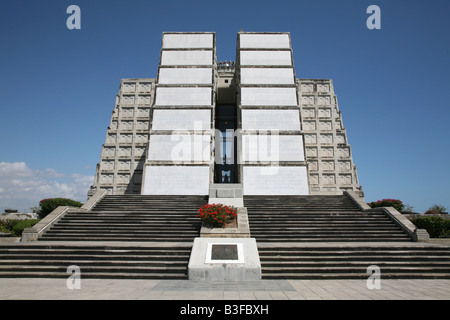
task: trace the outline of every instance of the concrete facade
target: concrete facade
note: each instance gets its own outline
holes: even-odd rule
[[[97,165],[94,183],[88,194],[90,196],[94,194],[96,190],[107,190],[108,194],[140,193],[142,180],[143,166],[145,162],[148,145],[149,137],[150,111],[154,101],[155,79],[146,79],[122,79],[120,85],[119,92],[116,97],[115,105],[112,113],[109,127],[107,129],[105,141],[102,147],[101,152],[100,161]]]
[[[238,33],[237,40],[236,62],[216,62],[216,34],[211,32],[185,33],[164,32],[157,78],[122,79],[95,176],[89,195],[101,189],[110,194],[209,194],[211,184],[217,183],[217,162],[222,161],[223,149],[236,144],[234,151],[236,171],[234,183],[243,184],[243,195],[272,194],[341,194],[345,191],[353,191],[362,196],[362,192],[332,80],[326,79],[296,79],[289,33]],[[232,105],[235,110],[235,125],[233,133],[221,142],[217,119],[220,105]]]

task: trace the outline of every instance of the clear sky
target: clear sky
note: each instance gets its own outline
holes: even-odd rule
[[[134,0],[123,1],[101,0],[47,0],[43,1],[1,0],[0,8],[0,209],[13,208],[25,211],[47,197],[67,197],[84,202],[93,179],[121,78],[156,78],[163,31],[216,31],[218,60],[235,60],[237,31],[290,32],[297,78],[332,78],[366,202],[387,198],[399,199],[421,213],[436,203],[450,208],[450,37],[450,0],[321,0],[307,1],[297,0],[259,1],[175,0],[154,1]],[[66,8],[73,3],[81,8],[81,30],[68,30]],[[381,30],[369,30],[366,25],[368,5],[379,5],[381,12]]]

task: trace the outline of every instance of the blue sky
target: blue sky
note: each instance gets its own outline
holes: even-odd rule
[[[49,0],[41,1],[2,0],[0,4],[0,189],[0,211],[9,207],[24,210],[36,205],[42,198],[61,196],[85,201],[87,191],[92,182],[121,78],[156,77],[163,31],[216,31],[218,60],[234,60],[237,32],[241,29],[248,31],[290,32],[297,78],[332,78],[366,201],[374,201],[385,198],[397,198],[421,213],[436,203],[450,208],[450,97],[450,37],[449,0],[397,0],[333,0],[225,1],[208,0],[174,1]],[[70,30],[66,28],[67,8],[72,3],[81,8],[81,30]],[[366,27],[367,7],[374,4],[381,8],[381,30],[370,30]]]

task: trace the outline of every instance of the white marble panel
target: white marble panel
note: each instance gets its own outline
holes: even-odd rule
[[[161,66],[168,65],[178,66],[195,65],[213,65],[213,52],[210,50],[203,51],[199,51],[193,50],[195,51],[163,51],[161,58]]]
[[[209,161],[211,157],[210,151],[211,139],[210,135],[171,134],[173,135],[150,135],[149,148],[147,160],[154,161],[164,161],[183,162],[184,164],[196,161]]]
[[[247,65],[252,66],[291,66],[292,64],[291,51],[240,51],[240,64],[243,66]]]
[[[152,130],[207,130],[211,129],[211,110],[159,110],[157,109],[153,111],[153,117]]]
[[[209,195],[209,180],[210,170],[209,166],[146,166],[145,170],[142,194],[167,195]]]
[[[207,87],[180,88],[166,87],[160,87],[156,89],[156,100],[155,105],[158,106],[208,106],[212,104],[212,89]]]
[[[290,45],[289,34],[240,34],[240,48],[264,48],[289,49]]]
[[[299,166],[266,166],[243,166],[243,191],[244,195],[305,195],[309,194],[308,187],[307,167]]]
[[[242,112],[242,129],[245,130],[300,130],[299,110],[247,110],[243,109]]]
[[[294,84],[294,73],[292,68],[241,68],[241,84],[279,84],[281,85],[286,84]]]
[[[213,48],[213,34],[209,33],[210,34],[163,34],[163,48]]]
[[[244,106],[297,106],[297,92],[295,88],[241,88],[241,105]]]
[[[271,162],[286,161],[304,161],[303,141],[302,136],[296,135],[258,135],[242,135],[242,153],[243,161]]]
[[[160,68],[159,73],[158,83],[161,84],[212,84],[212,68]]]
[[[244,106],[297,106],[297,94],[295,88],[241,88],[241,105]]]

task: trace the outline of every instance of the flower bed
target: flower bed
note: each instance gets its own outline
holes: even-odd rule
[[[220,227],[224,227],[237,217],[237,209],[231,206],[220,204],[208,204],[200,207],[198,211],[197,217],[201,218],[204,226],[215,228]]]
[[[382,207],[394,207],[397,211],[402,212],[404,208],[404,203],[403,205],[402,201],[395,199],[382,199],[384,200],[379,200],[375,202],[368,203],[368,204],[371,208]]]

